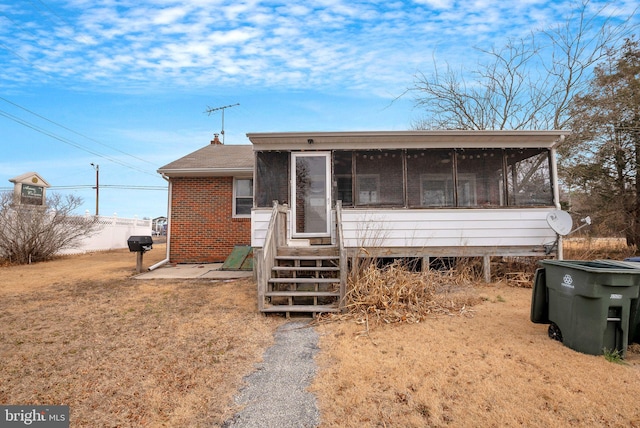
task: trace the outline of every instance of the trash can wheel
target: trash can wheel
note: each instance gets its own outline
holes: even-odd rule
[[[550,323],[548,330],[548,334],[551,339],[556,340],[561,342],[563,341],[561,329],[554,323]]]

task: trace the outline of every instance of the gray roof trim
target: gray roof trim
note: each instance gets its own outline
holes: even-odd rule
[[[247,136],[253,145],[255,150],[296,150],[365,149],[416,148],[461,148],[546,147],[551,148],[561,142],[571,132],[566,130],[528,131],[441,131],[375,131],[353,132],[295,132],[273,133],[248,133]]]
[[[224,176],[232,176],[236,177],[243,176],[252,176],[253,172],[253,167],[249,168],[178,168],[172,169],[162,168],[157,170],[158,173],[168,177],[201,177]]]

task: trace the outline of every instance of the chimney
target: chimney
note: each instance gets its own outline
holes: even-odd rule
[[[219,140],[219,134],[214,134],[214,138],[211,142],[211,144],[220,145],[224,144]]]

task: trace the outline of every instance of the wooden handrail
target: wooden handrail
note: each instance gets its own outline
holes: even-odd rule
[[[344,246],[344,238],[342,224],[342,201],[338,200],[336,203],[336,239],[338,246],[340,261],[340,294],[339,307],[341,311],[344,311],[345,307],[346,286],[348,269],[347,258]]]
[[[264,306],[264,297],[267,290],[267,286],[277,253],[278,246],[282,245],[286,236],[286,217],[279,214],[286,214],[288,210],[287,205],[280,205],[277,201],[273,201],[273,207],[267,231],[261,256],[258,261],[257,277],[258,287],[258,307],[261,311]]]

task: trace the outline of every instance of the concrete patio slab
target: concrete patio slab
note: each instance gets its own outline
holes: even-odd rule
[[[254,275],[252,271],[238,271],[220,270],[222,263],[206,263],[204,264],[180,264],[172,265],[168,264],[157,268],[151,271],[143,272],[135,276],[135,279],[202,279],[225,280],[230,280],[244,278],[250,278]]]

